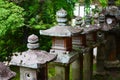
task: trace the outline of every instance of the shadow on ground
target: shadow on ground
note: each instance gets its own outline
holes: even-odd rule
[[[107,71],[107,74],[103,75],[95,75],[93,76],[93,80],[120,80],[120,71]]]

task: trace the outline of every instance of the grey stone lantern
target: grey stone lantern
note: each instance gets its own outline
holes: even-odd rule
[[[12,57],[10,64],[15,66],[19,66],[20,68],[20,80],[48,80],[47,73],[48,75],[47,70],[47,63],[55,59],[56,57],[57,56],[53,54],[49,54],[49,53],[45,51],[40,50],[36,49],[39,48],[38,37],[35,35],[33,34],[28,37],[28,42],[27,46],[29,50],[26,51],[21,53],[15,53]]]
[[[52,36],[52,49],[50,51],[51,54],[56,54],[58,55],[56,61],[55,59],[55,63],[66,66],[63,68],[61,68],[59,65],[59,71],[56,72],[56,74],[61,75],[63,75],[61,80],[69,80],[69,73],[70,63],[72,63],[78,56],[77,57],[78,53],[75,52],[72,48],[72,36],[75,36],[81,33],[82,30],[77,29],[79,30],[77,30],[72,27],[68,25],[67,24],[67,17],[66,19],[67,12],[63,9],[61,9],[57,12],[56,13],[58,25],[55,26],[50,28],[51,29],[44,30],[40,30],[40,35],[45,35]],[[64,71],[65,70],[65,71],[64,74],[60,72]],[[61,69],[65,69],[64,70],[63,70]],[[65,77],[64,75],[65,73]]]
[[[84,27],[81,26],[81,25],[83,22],[82,17],[78,16],[75,18],[76,20],[75,24],[76,23],[75,29],[77,30],[81,30],[82,31],[79,35],[75,36],[72,37],[72,40],[73,48],[77,49],[76,48],[76,47],[81,48],[81,47],[85,47],[86,45],[86,35],[83,33],[82,35],[83,30],[84,32]]]
[[[89,46],[93,45],[96,41],[97,39],[97,32],[100,28],[100,26],[96,25],[92,25],[91,21],[93,21],[91,19],[92,17],[88,15],[87,14],[85,21],[86,25],[85,25],[83,33],[86,34],[86,45]]]
[[[101,30],[104,34],[105,38],[104,39],[106,40],[105,47],[105,52],[104,57],[105,55],[104,67],[111,69],[111,68],[115,68],[118,67],[116,68],[120,67],[120,62],[117,58],[117,55],[119,52],[118,53],[119,49],[118,47],[119,43],[119,36],[118,38],[117,33],[119,33],[119,20],[120,16],[119,18],[120,14],[120,9],[119,11],[118,7],[114,6],[114,4],[111,5],[108,6],[108,8],[107,6],[103,14],[101,15],[104,15],[104,23],[99,24],[102,25]]]
[[[10,70],[9,67],[7,67],[4,63],[0,62],[0,80],[11,80],[14,76],[15,78],[16,73]]]
[[[55,26],[49,29],[45,30],[40,30],[40,35],[45,35],[52,36],[53,40],[52,38],[52,46],[51,53],[55,52],[56,55],[58,52],[58,59],[56,61],[58,60],[59,63],[59,61],[62,62],[62,58],[65,58],[61,56],[63,55],[67,55],[65,56],[69,55],[72,50],[72,36],[75,36],[81,33],[82,30],[77,29],[79,30],[77,30],[70,26],[66,24],[67,20],[66,16],[67,14],[67,12],[63,9],[61,9],[57,12],[56,13],[58,25]],[[67,59],[66,57],[64,61],[63,59],[63,64]],[[68,61],[69,63],[69,60]]]

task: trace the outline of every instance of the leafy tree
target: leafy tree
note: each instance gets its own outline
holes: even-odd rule
[[[116,2],[115,2],[117,6],[120,6],[120,0],[116,0]]]
[[[19,46],[18,43],[19,43],[18,39],[19,39],[21,35],[20,35],[21,33],[19,29],[24,25],[24,17],[23,19],[24,13],[23,14],[24,10],[24,9],[10,2],[9,4],[9,2],[4,0],[0,0],[0,61],[6,60],[6,57],[10,56],[10,52],[11,53]]]
[[[24,25],[23,11],[24,9],[15,5],[16,4],[10,3],[4,0],[0,0],[0,36],[2,36],[6,34],[7,32],[11,31],[13,34],[15,29]]]
[[[42,29],[46,29],[52,27],[55,23],[56,19],[55,15],[57,10],[61,9],[59,8],[65,8],[63,9],[67,10],[69,19],[73,16],[74,4],[78,0],[45,0],[47,1],[39,0],[19,0],[0,0],[0,10],[3,12],[0,12],[0,26],[1,24],[0,32],[1,30],[0,39],[1,39],[0,44],[0,60],[6,60],[6,56],[8,57],[12,54],[9,54],[18,51],[25,51],[26,47],[27,37],[31,34],[33,33],[38,35],[40,38],[40,49],[47,50],[47,52],[50,48],[51,44],[50,38],[45,36],[39,36],[39,30]],[[12,1],[16,1],[14,3],[14,5]],[[17,7],[20,6],[22,7]],[[10,2],[7,2],[8,1]],[[17,5],[19,6],[16,6]]]
[[[73,16],[74,4],[79,0],[48,0],[44,2],[46,3],[43,5],[43,6],[41,18],[43,21],[44,22],[48,21],[46,22],[49,23],[57,21],[56,20],[56,19],[55,15],[58,10],[62,8],[66,10],[68,14],[68,17],[70,20]]]

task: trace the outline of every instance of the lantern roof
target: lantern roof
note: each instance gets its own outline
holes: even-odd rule
[[[100,29],[101,27],[97,24],[91,25],[91,23],[89,22],[91,22],[90,18],[92,18],[88,15],[86,16],[85,25],[83,26],[81,26],[81,22],[83,22],[80,16],[77,16],[76,19],[76,25],[75,29],[77,30],[81,30],[83,31],[79,34],[86,34]],[[79,23],[79,24],[78,25],[78,23]]]
[[[12,56],[12,59],[10,63],[11,65],[22,66],[24,67],[35,68],[35,69],[40,67],[45,64],[55,59],[56,57],[56,55],[50,54],[48,52],[40,50],[30,50],[20,53],[14,53],[14,56]]]
[[[80,29],[76,29],[70,26],[62,26],[56,25],[58,26],[55,26],[49,29],[45,30],[40,30],[40,34],[43,35],[53,36],[62,37],[70,37],[81,33],[83,31]]]
[[[58,23],[59,24],[55,26],[50,28],[51,29],[44,30],[40,30],[40,34],[43,35],[53,36],[60,37],[70,37],[78,34],[83,31],[81,30],[77,30],[72,27],[68,25],[67,24],[67,20],[66,15],[67,17],[67,13],[63,8],[61,9],[60,10],[56,12],[56,16],[57,18],[56,19]]]
[[[4,63],[0,62],[0,80],[8,80],[14,77],[15,77],[16,73],[10,70],[9,67],[7,67]]]
[[[82,34],[86,34],[91,32],[96,31],[102,28],[100,27],[102,26],[93,25],[89,25],[89,27],[84,27],[83,30]]]
[[[38,42],[37,44],[38,38],[36,35],[33,34],[28,37],[28,40],[29,44],[28,42],[27,46],[29,49],[29,50],[19,53],[14,53],[11,60],[10,64],[13,65],[26,67],[33,68],[37,69],[38,68],[45,64],[46,64],[51,61],[55,59],[56,59],[57,56],[53,54],[49,54],[48,52],[41,50],[37,50],[37,49],[39,46]]]

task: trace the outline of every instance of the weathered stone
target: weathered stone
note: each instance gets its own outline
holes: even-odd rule
[[[11,65],[20,66],[20,80],[48,80],[47,71],[47,63],[52,61],[52,60],[56,59],[57,55],[53,54],[49,54],[48,52],[41,50],[37,50],[38,46],[39,48],[39,43],[37,43],[38,41],[38,37],[35,35],[33,34],[28,37],[28,40],[29,44],[28,42],[27,47],[30,49],[24,52],[18,53],[14,53],[10,62]]]
[[[5,64],[1,62],[0,63],[0,80],[8,80],[13,78],[14,76],[15,78],[16,73],[10,70],[9,67],[5,66]]]

